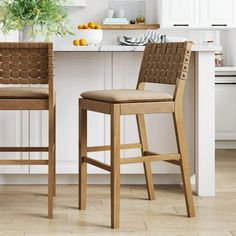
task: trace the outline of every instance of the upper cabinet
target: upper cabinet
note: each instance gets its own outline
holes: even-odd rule
[[[236,0],[157,0],[157,19],[161,26],[161,28],[236,28],[236,14],[233,13],[236,12]]]
[[[199,25],[199,0],[158,0],[157,8],[158,14],[158,20],[163,28],[173,28],[178,27],[182,28],[189,27],[198,27]]]
[[[209,28],[214,27],[235,27],[234,13],[236,9],[236,1],[234,0],[200,0],[200,27],[205,27]]]

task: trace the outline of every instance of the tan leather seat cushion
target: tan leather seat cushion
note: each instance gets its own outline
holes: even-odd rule
[[[171,101],[173,100],[173,96],[169,94],[163,93],[159,93],[152,91],[147,91],[135,90],[126,89],[122,90],[98,90],[85,92],[80,95],[85,99],[101,101],[112,103],[119,103],[124,102],[122,103],[134,102],[138,102],[159,101]]]
[[[48,97],[48,90],[46,87],[45,89],[41,88],[20,88],[6,87],[2,88],[4,87],[0,88],[0,99],[47,99]]]

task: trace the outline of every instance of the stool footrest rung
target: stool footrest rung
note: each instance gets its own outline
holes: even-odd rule
[[[48,152],[48,147],[0,147],[0,152]]]
[[[48,165],[48,160],[16,160],[13,159],[9,160],[0,160],[0,165]]]
[[[179,167],[180,163],[181,165],[180,160],[164,160],[162,161],[167,162],[171,164],[178,165]],[[144,151],[144,156],[155,155],[161,155],[161,154],[150,151]]]
[[[126,164],[141,163],[153,161],[167,161],[172,160],[179,161],[180,159],[180,155],[178,154],[166,154],[162,155],[155,155],[143,156],[137,157],[125,158],[121,158],[121,164]]]
[[[82,157],[82,161],[95,166],[102,169],[107,171],[110,172],[111,172],[111,166],[110,166],[106,164],[91,158],[87,157]]]
[[[111,147],[110,145],[105,145],[107,146],[95,146],[87,147],[87,152],[95,152],[104,151],[108,151],[112,148]],[[133,143],[129,144],[122,144],[120,145],[120,149],[135,149],[142,148],[142,145],[139,143]]]

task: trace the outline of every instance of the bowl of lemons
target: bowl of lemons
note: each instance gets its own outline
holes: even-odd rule
[[[76,38],[73,42],[74,46],[94,46],[98,44],[102,41],[103,37],[103,33],[101,25],[98,24],[94,22],[89,22],[88,24],[78,25],[77,39]]]

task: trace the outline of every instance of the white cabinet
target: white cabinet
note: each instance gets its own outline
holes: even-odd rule
[[[111,54],[99,52],[97,53],[82,52],[78,53],[69,53],[56,53],[55,58],[55,83],[57,111],[57,138],[56,142],[57,146],[57,174],[78,174],[78,99],[83,91],[111,88],[111,73],[112,69],[111,62]],[[1,129],[0,142],[1,146],[48,146],[48,111],[16,111],[0,111],[0,131]],[[89,112],[88,117],[88,146],[105,145],[105,117],[101,114]],[[0,173],[22,173],[43,174],[47,173],[47,166],[0,166]],[[24,153],[20,154],[4,153],[0,153],[1,157],[13,159],[47,159],[47,153]],[[95,154],[90,154],[91,157],[95,157],[101,161],[105,161],[105,152],[100,152]],[[104,171],[93,166],[89,165],[88,173],[104,173]]]
[[[111,85],[111,55],[108,53],[94,53],[92,54],[87,52],[73,53],[63,53],[57,52],[55,56],[55,76],[54,81],[56,93],[56,109],[57,123],[56,128],[57,138],[56,142],[57,160],[57,174],[78,174],[78,100],[82,92],[91,90],[108,89]],[[105,145],[105,116],[101,114],[92,112],[88,112],[88,146],[100,146]],[[47,129],[47,112],[42,112],[38,111],[31,115],[31,141],[32,145],[47,145],[48,136]],[[33,166],[30,169],[30,173],[47,173],[47,168],[43,167]],[[105,161],[105,152],[100,152],[98,153],[90,153],[89,156],[97,159],[103,162]],[[104,171],[93,166],[89,165],[88,168],[88,172],[93,174],[104,173]],[[31,158],[47,158],[47,155],[39,155],[37,156],[31,156]]]
[[[206,28],[213,27],[235,27],[235,19],[236,1],[234,0],[223,0],[225,1],[219,0],[200,0],[200,27]]]
[[[0,147],[9,146],[27,146],[29,143],[29,131],[27,123],[29,119],[29,115],[28,111],[0,111]],[[0,166],[0,173],[8,174],[11,173],[17,173],[26,174],[29,170],[29,166]],[[29,154],[27,153],[0,153],[0,159],[29,159]],[[19,35],[18,37],[18,32],[13,32],[6,36],[0,31],[0,41],[3,42],[14,41],[18,41]],[[0,85],[2,88],[8,85]]]
[[[18,146],[27,146],[29,143],[29,139],[27,121],[28,123],[28,112],[26,111],[0,111],[0,145],[1,147]],[[26,166],[10,166],[0,165],[0,173],[7,174],[18,174],[16,173],[24,174],[28,173],[30,167]],[[27,153],[7,153],[1,152],[0,155],[0,159],[14,159],[18,160],[25,159],[27,160],[29,158],[29,154]]]
[[[234,104],[236,100],[236,71],[226,72],[222,72],[222,71],[216,73],[216,125],[216,140],[236,140],[236,107]]]
[[[194,28],[199,26],[199,0],[158,0],[157,3],[157,15],[158,23],[160,23],[162,28],[184,28],[189,27]]]
[[[147,131],[150,151],[159,153],[173,153],[177,152],[176,147],[174,128],[171,114],[157,114],[153,115],[146,115]],[[117,52],[113,54],[113,89],[132,89],[136,88],[139,70],[143,53]],[[184,106],[185,104],[185,122],[187,134],[187,141],[192,173],[194,169],[194,132],[193,128],[194,114],[194,99],[192,95],[194,92],[194,71],[193,67],[194,63],[191,63],[189,80],[186,87]],[[121,129],[121,143],[132,143],[139,142],[138,133],[135,116],[124,116],[121,121],[122,126]],[[152,164],[153,168],[153,173],[160,174],[165,174],[170,173],[175,174],[179,173],[179,167],[163,162],[155,162]],[[157,84],[147,84],[145,89],[161,92],[173,93],[174,86]],[[143,164],[133,164],[131,165],[124,165],[121,169],[122,173],[137,174],[143,173]],[[122,152],[122,156],[126,157],[139,156],[141,155],[140,150],[126,150]],[[185,99],[190,97],[192,99]]]
[[[78,99],[81,93],[88,90],[111,89],[122,89],[135,88],[137,80],[143,52],[55,52],[55,86],[57,97],[57,174],[76,174],[78,171]],[[0,139],[0,144],[15,145],[46,146],[48,139],[48,112],[34,111],[28,112],[13,112],[0,115],[1,134]],[[150,143],[150,150],[160,153],[172,152],[176,152],[176,148],[173,125],[171,114],[164,114],[160,115],[147,115],[147,122],[148,136]],[[88,112],[88,141],[89,146],[94,146],[110,144],[110,117],[97,113]],[[194,166],[194,133],[193,129],[194,103],[193,94],[194,83],[193,68],[191,74],[190,79],[187,84],[186,97],[192,97],[192,99],[185,99],[186,122],[187,138],[191,167],[193,172]],[[133,143],[138,142],[138,133],[135,116],[122,117],[121,138],[121,143]],[[26,166],[19,169],[10,169],[3,166],[0,172],[42,174],[47,173],[47,166]],[[170,173],[175,174],[179,173],[179,168],[173,165],[162,162],[153,163],[153,172],[164,174]],[[135,174],[143,174],[143,164],[135,164],[133,165],[124,165],[121,169],[122,173]],[[33,153],[29,155],[27,153],[22,156],[17,154],[16,158],[42,159],[47,158],[47,154]],[[89,155],[99,160],[109,163],[109,152],[100,152]],[[173,92],[173,88],[169,86],[158,85],[153,87],[147,85],[147,89],[153,89],[159,91]],[[140,156],[140,150],[127,150],[121,152],[122,157]],[[90,165],[89,166],[89,173],[97,174],[106,172]],[[8,128],[9,124],[13,124]]]
[[[142,57],[143,53],[115,52],[113,55],[113,89],[132,89],[136,88],[138,75]],[[137,126],[135,116],[122,116],[121,121],[121,143],[125,144],[132,143],[139,143],[139,139]],[[121,165],[121,173],[143,173],[143,164],[133,164],[131,165]],[[141,154],[140,149],[133,149],[131,150],[124,150],[120,153],[122,157],[140,156]]]
[[[135,88],[137,81],[142,56],[142,52],[127,53],[123,52],[93,52],[89,53],[87,52],[61,53],[57,52],[55,58],[56,71],[55,72],[55,85],[57,93],[57,173],[62,174],[75,174],[78,170],[78,100],[80,93],[90,90],[107,89],[111,88],[116,89],[122,89]],[[173,125],[171,114],[167,115],[151,115],[147,116],[147,123],[148,135],[150,142],[150,150],[158,152],[176,152],[176,148]],[[89,112],[88,119],[88,135],[89,145],[106,145],[110,144],[110,117],[95,113]],[[127,116],[121,118],[121,143],[133,143],[138,142],[138,133],[135,116]],[[188,131],[187,138],[191,165],[193,171],[194,134],[193,130],[194,102],[193,98],[185,101],[186,113],[186,126]],[[46,120],[39,112],[31,115],[31,131],[32,145],[41,144],[47,140],[47,133],[38,129],[33,129],[33,127],[44,127],[43,130],[46,130]],[[153,172],[163,174],[170,173],[174,174],[179,173],[179,168],[173,165],[162,162],[153,163]],[[143,173],[143,164],[123,165],[120,172],[131,174],[139,174]],[[98,160],[108,163],[110,162],[109,152],[100,152],[89,156],[95,157]],[[121,157],[140,156],[140,150],[127,150],[121,152]],[[190,98],[193,93],[193,76],[190,76],[191,80],[187,84],[186,96]],[[149,89],[172,92],[174,88],[158,85]],[[90,165],[89,165],[89,174],[107,173]],[[46,173],[47,169],[36,167],[31,167],[31,173]],[[39,155],[38,158],[43,158]]]
[[[221,28],[236,28],[236,18],[235,14],[236,8],[236,0],[173,0],[157,0],[157,20],[160,24],[162,28]]]

